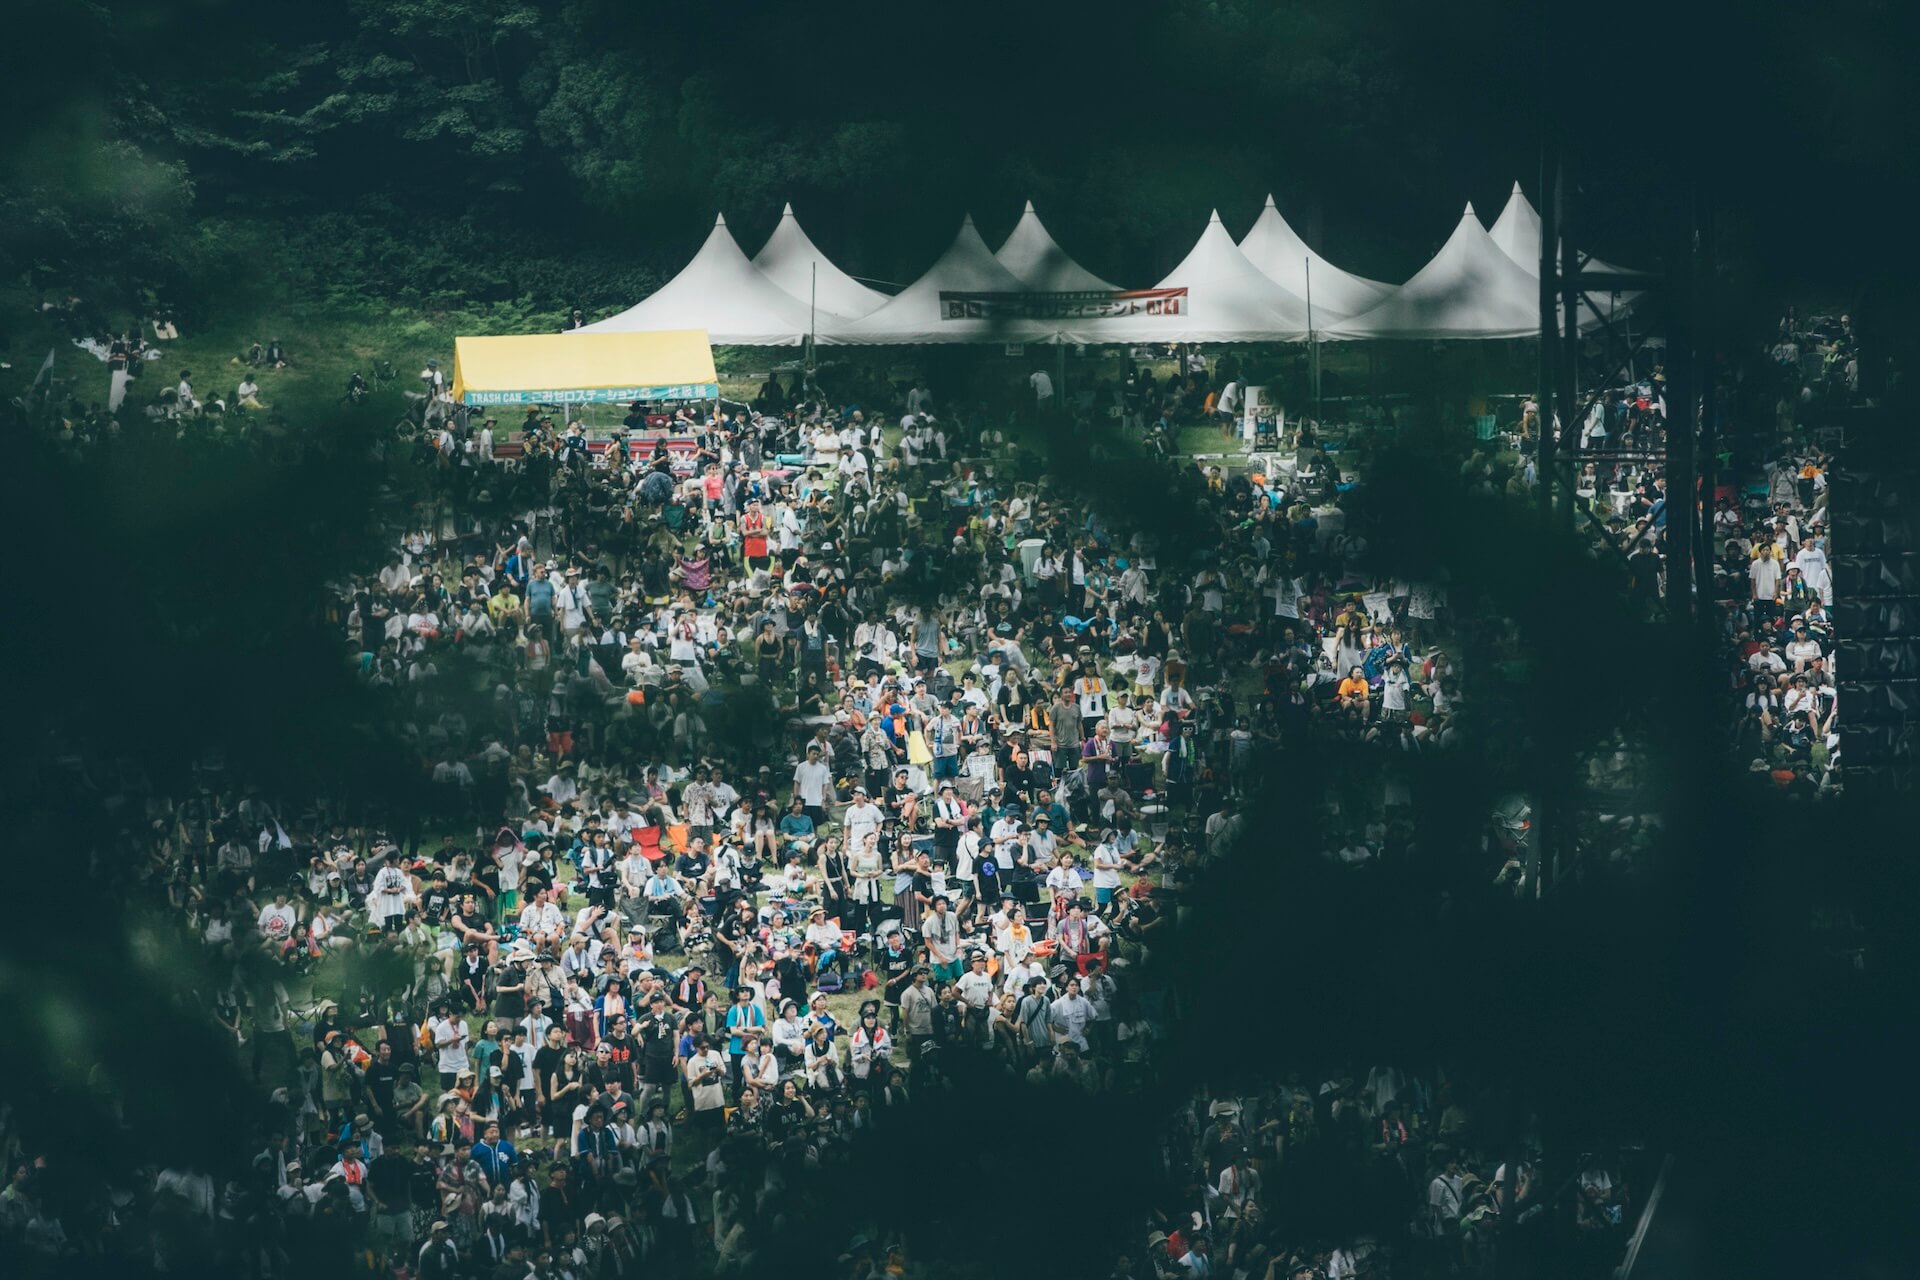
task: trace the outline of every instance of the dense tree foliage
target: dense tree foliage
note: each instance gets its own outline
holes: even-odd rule
[[[910,279],[971,207],[991,237],[1031,198],[1092,269],[1125,280],[1149,280],[1185,249],[1211,206],[1242,223],[1270,188],[1306,235],[1354,269],[1384,277],[1408,273],[1449,229],[1463,198],[1493,207],[1515,177],[1534,183],[1545,84],[1582,159],[1603,250],[1632,261],[1658,256],[1643,216],[1687,169],[1708,170],[1758,196],[1747,227],[1756,243],[1831,199],[1832,181],[1860,181],[1884,192],[1912,135],[1897,54],[1904,7],[1853,0],[1823,14],[1823,56],[1804,47],[1805,18],[1781,4],[1762,4],[1725,31],[1674,7],[1541,15],[1517,0],[1434,7],[1382,0],[1336,5],[1227,0],[1026,5],[994,0],[934,16],[862,0],[843,6],[617,4],[607,0],[323,0],[302,7],[177,0],[145,6],[40,5],[25,17],[9,118],[28,123],[6,142],[6,271],[112,272],[122,284],[174,286],[205,267],[210,220],[346,215],[361,233],[425,239],[506,235],[523,258],[587,240],[632,266],[672,270],[721,208],[750,244],[792,199],[825,247],[859,275]],[[1850,242],[1826,242],[1802,254],[1801,269],[1858,252]],[[1715,50],[1684,68],[1688,48]]]

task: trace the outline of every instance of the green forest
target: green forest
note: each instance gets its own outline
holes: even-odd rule
[[[1401,280],[1437,246],[1467,200],[1492,210],[1514,181],[1537,179],[1541,94],[1554,94],[1582,170],[1595,250],[1613,260],[1655,264],[1661,249],[1647,228],[1677,166],[1709,166],[1757,195],[1731,230],[1761,252],[1823,208],[1822,187],[1843,180],[1885,190],[1913,129],[1894,41],[1900,7],[1858,0],[1822,15],[1847,58],[1800,49],[1806,18],[1782,3],[1745,6],[1738,25],[1667,7],[1627,4],[1591,21],[1506,0],[1440,7],[1371,0],[1336,6],[1242,0],[976,5],[950,11],[877,5],[619,4],[603,0],[324,0],[294,7],[202,0],[135,6],[66,1],[15,16],[19,62],[5,87],[12,125],[0,154],[0,280],[29,291],[70,291],[115,310],[163,302],[206,325],[218,309],[263,309],[267,298],[468,312],[502,330],[542,327],[549,314],[627,306],[681,265],[721,210],[750,251],[791,200],[826,252],[858,277],[900,283],[922,271],[970,209],[989,238],[1005,233],[1028,198],[1090,270],[1132,283],[1153,279],[1187,249],[1212,207],[1243,228],[1269,190],[1309,241],[1352,271]],[[1853,238],[1811,237],[1792,254],[1754,253],[1755,268],[1821,279],[1862,246]],[[1717,52],[1676,65],[1694,35]]]

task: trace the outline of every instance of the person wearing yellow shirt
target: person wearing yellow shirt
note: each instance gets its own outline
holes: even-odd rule
[[[1346,678],[1341,680],[1336,691],[1336,705],[1343,709],[1349,717],[1364,721],[1367,717],[1369,707],[1370,689],[1360,666],[1352,666]]]
[[[490,596],[487,606],[488,611],[497,629],[505,629],[519,618],[521,611],[519,598],[513,591],[504,588]]]

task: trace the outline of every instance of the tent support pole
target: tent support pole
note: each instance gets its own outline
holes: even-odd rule
[[[1667,611],[1679,652],[1690,641],[1695,603],[1694,517],[1690,505],[1697,492],[1697,468],[1694,450],[1698,408],[1694,302],[1696,279],[1696,190],[1686,188],[1678,196],[1679,207],[1673,212],[1669,262],[1667,377],[1667,462],[1666,475],[1667,517],[1665,542]]]
[[[1320,366],[1317,330],[1314,325],[1311,291],[1311,257],[1303,259],[1310,348],[1310,375],[1315,408],[1314,417],[1317,427],[1322,416]]]
[[[1712,303],[1715,282],[1714,211],[1709,188],[1696,189],[1694,288],[1695,380],[1699,388],[1700,420],[1695,456],[1698,479],[1698,514],[1690,497],[1686,509],[1695,546],[1694,575],[1703,596],[1711,583],[1712,542],[1711,525],[1717,465],[1715,374],[1716,356],[1713,339],[1715,324]],[[1670,513],[1674,499],[1669,497]]]
[[[1569,212],[1577,194],[1565,151],[1560,156],[1558,180],[1559,191],[1558,236],[1560,303],[1559,330],[1562,352],[1558,366],[1558,397],[1567,408],[1562,429],[1561,454],[1569,453],[1564,446],[1569,434],[1577,444],[1579,427],[1576,421],[1580,392],[1579,379],[1582,350],[1579,328],[1581,290],[1578,283],[1579,267],[1574,238],[1575,226]],[[1563,467],[1564,501],[1557,510],[1562,528],[1571,531],[1574,523],[1574,492],[1577,485],[1576,469],[1570,456]],[[1543,253],[1553,252],[1554,242],[1548,241]]]
[[[1559,172],[1550,125],[1542,141],[1539,193],[1541,198],[1541,256],[1539,264],[1539,307],[1540,315],[1538,389],[1536,395],[1538,415],[1536,446],[1539,496],[1544,511],[1552,512],[1557,465],[1555,422],[1559,412],[1571,413],[1571,407],[1556,404],[1556,356],[1557,352],[1556,299],[1557,264],[1553,254],[1559,236],[1558,205]]]
[[[1056,367],[1057,373],[1056,404],[1063,410],[1066,404],[1066,356],[1065,343],[1060,340],[1060,335],[1056,334],[1055,342],[1056,350]]]

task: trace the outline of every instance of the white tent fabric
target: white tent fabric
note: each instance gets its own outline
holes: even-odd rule
[[[1540,216],[1524,195],[1520,184],[1516,182],[1507,203],[1489,231],[1490,237],[1502,251],[1537,278],[1539,274],[1542,244],[1542,224]],[[1589,256],[1584,261],[1584,269],[1595,274],[1621,274],[1625,270]]]
[[[1156,287],[1188,289],[1182,312],[1173,316],[1140,316],[1069,322],[1060,339],[1076,343],[1183,342],[1254,342],[1303,341],[1307,336],[1307,306],[1302,299],[1263,274],[1246,258],[1225,228],[1216,209],[1192,251]]]
[[[802,343],[812,321],[808,306],[774,284],[745,257],[720,216],[704,244],[686,268],[650,296],[625,311],[585,327],[581,332],[621,332],[705,329],[714,345],[793,346]]]
[[[1263,211],[1239,245],[1242,252],[1263,274],[1295,295],[1311,303],[1314,325],[1356,315],[1377,305],[1393,292],[1394,286],[1348,273],[1328,262],[1306,245],[1279,213],[1272,194],[1268,194]]]
[[[824,256],[799,225],[789,202],[773,232],[751,264],[783,291],[827,316],[849,320],[864,317],[885,304],[889,296],[859,283]]]
[[[1022,217],[994,257],[1029,289],[1038,292],[1115,291],[1117,287],[1088,272],[1065,253],[1040,222],[1032,204],[1028,200]]]
[[[1489,236],[1499,248],[1538,280],[1542,242],[1542,223],[1537,211],[1524,195],[1517,181],[1508,201],[1489,231]],[[1580,303],[1580,329],[1583,334],[1600,329],[1603,318],[1608,322],[1630,311],[1641,294],[1635,291],[1610,293],[1589,289],[1587,298]],[[1625,270],[1589,256],[1583,262],[1583,270],[1598,275],[1622,274]]]
[[[942,319],[940,292],[1025,293],[1029,288],[996,259],[980,236],[969,213],[951,245],[923,275],[871,315],[839,326],[822,325],[819,340],[823,345],[909,345],[976,342],[1045,342],[1053,338],[1053,329],[1036,321],[985,317]]]
[[[1538,280],[1496,246],[1469,204],[1451,236],[1430,262],[1381,304],[1359,315],[1321,330],[1322,337],[1341,339],[1499,339],[1539,335]]]

